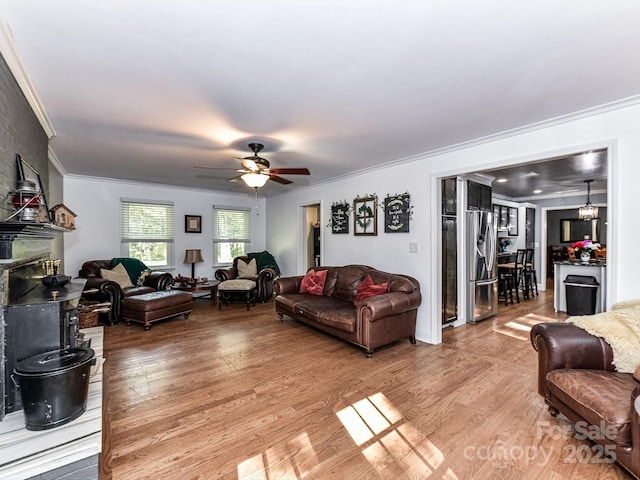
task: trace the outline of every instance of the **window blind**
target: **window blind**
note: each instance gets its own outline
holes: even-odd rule
[[[137,201],[131,201],[123,199],[121,205],[121,222],[122,242],[173,242],[174,230],[173,205],[160,203],[149,203]]]
[[[213,219],[212,223],[213,231],[213,239],[214,243],[225,242],[238,242],[251,243],[250,210],[246,209],[226,207],[219,207],[213,206]]]

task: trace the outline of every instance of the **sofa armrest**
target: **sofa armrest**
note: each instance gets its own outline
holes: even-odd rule
[[[292,277],[281,277],[275,280],[274,285],[274,290],[277,295],[291,293],[297,293],[300,291],[300,287],[302,280],[305,276],[296,276]]]
[[[541,323],[533,326],[530,333],[530,337],[533,347],[538,353],[538,391],[543,397],[548,398],[548,389],[546,383],[546,374],[552,370],[568,368],[573,369],[589,369],[614,371],[612,348],[601,338],[591,335],[584,330],[571,323]]]
[[[101,278],[92,277],[87,279],[85,284],[84,291],[93,289],[97,289],[98,293],[87,294],[83,293],[82,296],[88,300],[110,301],[111,305],[109,312],[109,323],[116,323],[120,317],[120,305],[124,295],[120,286],[117,282]]]
[[[640,448],[637,447],[640,445],[640,383],[631,394],[631,413],[630,417],[631,421],[631,440],[633,447],[631,450],[631,465],[640,465]]]
[[[267,268],[262,269],[258,274],[258,282],[271,282],[276,278],[277,274],[275,270],[267,267]]]
[[[370,297],[358,303],[357,307],[361,314],[364,321],[375,321],[382,318],[416,309],[421,305],[421,295],[420,291],[415,291],[410,293],[400,292],[390,292],[380,295]]]
[[[233,267],[228,267],[230,268],[222,269],[217,269],[214,274],[215,278],[221,282],[226,280],[235,279],[237,275],[237,270]]]
[[[154,288],[156,290],[165,290],[171,286],[174,282],[172,274],[167,272],[157,271],[151,271],[146,277],[144,281],[144,285]]]

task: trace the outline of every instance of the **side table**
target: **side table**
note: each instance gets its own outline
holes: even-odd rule
[[[198,298],[204,298],[202,299],[210,298],[212,302],[216,303],[217,299],[218,286],[221,282],[216,280],[211,280],[207,283],[201,284],[194,286],[186,285],[188,286],[175,285],[171,287],[172,289],[184,291],[192,293],[201,292],[209,292],[204,295],[198,296],[194,296],[194,300]]]

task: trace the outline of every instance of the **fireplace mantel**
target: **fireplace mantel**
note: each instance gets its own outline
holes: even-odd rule
[[[4,221],[0,223],[0,259],[12,259],[13,242],[16,238],[33,239],[52,239],[58,234],[64,232],[69,232],[70,230],[51,223],[21,222],[16,222]]]

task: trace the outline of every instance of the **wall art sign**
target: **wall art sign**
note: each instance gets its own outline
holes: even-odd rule
[[[349,234],[349,217],[351,209],[350,205],[346,201],[343,203],[336,203],[331,206],[331,219],[330,223],[333,234]]]
[[[377,197],[373,196],[368,196],[366,197],[354,199],[354,235],[377,235]]]
[[[407,192],[402,194],[389,195],[385,198],[383,207],[385,215],[384,225],[385,227],[385,233],[405,233],[409,232],[410,217],[412,212],[412,208],[410,202],[410,196]]]

